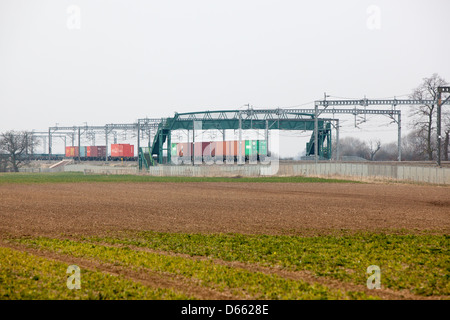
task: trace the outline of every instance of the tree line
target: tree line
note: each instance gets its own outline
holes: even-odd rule
[[[353,137],[346,137],[340,139],[339,143],[341,160],[346,158],[344,157],[355,157],[364,159],[370,161],[398,161],[398,143],[396,142],[383,143],[379,140],[372,140],[366,141]],[[428,144],[419,131],[413,131],[402,137],[402,144],[401,148],[402,156],[402,161],[429,161],[428,151]],[[448,161],[448,152],[444,151],[442,155],[442,160]],[[333,154],[336,155],[336,145],[333,145]],[[434,150],[432,159],[435,159],[435,150]]]

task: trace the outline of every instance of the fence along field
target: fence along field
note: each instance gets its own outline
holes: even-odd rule
[[[62,174],[39,174],[0,175],[0,281],[0,295],[1,299],[278,299],[448,299],[450,287],[448,279],[449,241],[449,187],[443,186],[357,183],[336,180],[274,177],[268,178],[193,178],[130,176],[108,176],[66,173]],[[78,291],[67,288],[67,268],[72,265],[80,267],[81,287]],[[381,274],[380,289],[368,289],[368,266],[379,266]]]

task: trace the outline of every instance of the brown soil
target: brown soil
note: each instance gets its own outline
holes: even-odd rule
[[[0,235],[45,235],[76,234],[89,235],[122,230],[148,230],[174,232],[272,234],[312,234],[332,232],[336,230],[363,231],[393,231],[406,228],[409,232],[429,231],[448,234],[450,230],[450,187],[389,184],[356,184],[224,183],[79,183],[75,184],[10,185],[0,185]]]

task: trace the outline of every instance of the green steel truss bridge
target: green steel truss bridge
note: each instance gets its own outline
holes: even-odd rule
[[[171,154],[170,150],[172,131],[182,129],[194,132],[193,138],[196,130],[218,130],[223,132],[223,139],[225,142],[225,130],[239,130],[239,146],[242,142],[242,130],[256,129],[265,130],[265,138],[268,143],[268,130],[304,130],[314,131],[316,121],[313,113],[286,109],[266,109],[262,110],[254,109],[249,109],[245,110],[229,110],[207,111],[184,113],[175,113],[174,117],[165,119],[159,124],[158,129],[151,145],[149,145],[148,154],[140,149],[140,155],[144,160],[139,164],[147,167],[155,165],[153,158],[155,156],[158,164],[163,163],[163,153],[167,150],[167,162],[171,163]],[[318,153],[320,158],[327,159],[331,159],[331,132],[332,128],[331,123],[333,119],[322,119],[317,119],[318,133]],[[307,147],[310,155],[314,150],[314,139],[313,135]],[[239,159],[238,163],[242,163],[242,154],[239,154]]]

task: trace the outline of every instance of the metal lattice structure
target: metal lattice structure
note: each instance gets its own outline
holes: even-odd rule
[[[361,114],[369,114],[386,115],[392,118],[398,125],[398,161],[401,161],[401,111],[396,109],[397,106],[402,105],[410,106],[413,105],[428,105],[437,104],[437,101],[431,100],[396,99],[365,99],[349,100],[323,100],[315,101],[314,115],[317,120],[318,116],[323,113],[342,114],[352,114],[356,115]],[[381,105],[393,107],[389,110],[367,109],[368,106],[383,106]],[[315,149],[319,138],[318,126],[316,123],[314,131],[314,137],[316,144]],[[335,106],[354,106],[354,109],[341,109],[343,108],[336,109]],[[317,150],[315,150],[315,161],[318,162]],[[364,108],[357,108],[357,106],[361,106]],[[305,111],[305,109],[301,109],[300,111]],[[318,107],[324,107],[321,109]]]
[[[109,137],[112,133],[116,139],[118,130],[124,132],[130,131],[134,136],[137,132],[137,137],[136,135],[138,149],[139,149],[141,140],[143,135],[147,136],[148,139],[151,139],[152,132],[156,131],[161,120],[162,119],[153,119],[145,118],[143,119],[139,119],[137,123],[127,124],[107,124],[103,126],[88,126],[90,125],[68,127],[60,126],[49,127],[48,134],[48,159],[51,159],[52,153],[52,138],[58,136],[60,137],[65,136],[69,136],[71,139],[72,146],[75,145],[75,139],[77,139],[77,144],[79,148],[81,145],[81,138],[83,135],[91,137],[95,142],[95,135],[105,135],[106,152],[105,161],[108,161],[108,143]],[[40,137],[42,137],[42,133],[40,133]]]
[[[307,145],[306,156],[313,156],[316,162],[320,159],[331,159],[331,132],[332,128],[336,129],[336,154],[339,161],[339,119],[334,119],[334,114],[350,114],[355,116],[355,124],[357,115],[380,115],[390,117],[398,126],[398,161],[401,161],[401,112],[396,106],[427,105],[438,105],[438,122],[440,126],[440,109],[442,105],[449,103],[449,98],[442,102],[440,98],[442,93],[450,92],[450,87],[440,87],[438,100],[382,99],[328,100],[319,100],[314,102],[314,109],[259,109],[206,111],[183,113],[175,113],[174,117],[164,118],[145,118],[131,124],[107,124],[103,126],[82,126],[62,127],[56,126],[48,128],[48,133],[40,132],[33,132],[34,138],[43,138],[48,137],[48,160],[52,155],[52,139],[58,137],[63,139],[66,146],[68,136],[73,147],[77,141],[80,148],[82,136],[88,137],[95,143],[96,135],[104,135],[107,151],[104,161],[108,161],[108,140],[110,135],[114,135],[114,143],[116,143],[118,131],[126,132],[130,131],[137,140],[139,168],[147,168],[163,162],[163,152],[167,151],[167,162],[171,161],[171,147],[172,131],[183,130],[192,131],[194,143],[196,130],[218,130],[222,132],[225,142],[225,130],[239,130],[239,159],[238,163],[242,163],[242,130],[260,129],[265,131],[265,138],[268,146],[268,136],[269,130],[290,130],[313,131],[311,138]],[[141,144],[142,139],[148,140],[148,147],[142,149]],[[390,109],[374,109],[369,106],[390,106]],[[318,118],[323,114],[332,114],[333,118]],[[438,131],[438,139],[442,138]]]
[[[242,137],[242,130],[257,129],[265,130],[266,141],[268,141],[268,130],[308,130],[312,131],[317,126],[320,137],[317,141],[311,141],[308,145],[312,151],[316,142],[319,145],[316,151],[322,157],[326,159],[331,159],[331,123],[332,119],[315,119],[314,114],[310,112],[304,112],[296,110],[286,109],[249,109],[245,110],[231,110],[205,111],[185,113],[176,113],[173,118],[166,118],[159,124],[157,133],[153,142],[149,147],[150,158],[156,157],[159,164],[163,163],[163,152],[167,150],[167,161],[170,162],[171,158],[170,148],[172,131],[181,129],[188,130],[221,130],[225,138],[224,130],[239,130],[239,159],[238,163],[243,163],[241,151]]]

